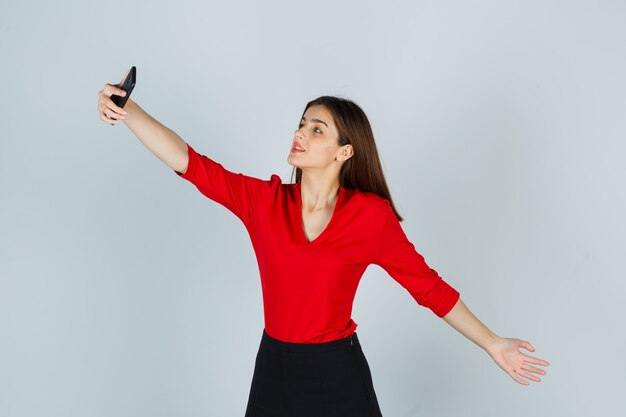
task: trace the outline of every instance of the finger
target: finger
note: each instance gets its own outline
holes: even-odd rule
[[[106,84],[104,91],[105,91],[106,95],[110,97],[110,96],[114,94],[122,97],[126,95],[126,91],[119,87],[111,84]]]
[[[537,374],[545,375],[546,373],[546,371],[534,367],[528,364],[524,363],[521,367],[521,368],[530,372],[539,373]]]
[[[112,117],[115,119],[124,119],[128,112],[115,104],[110,98],[111,92],[117,90],[110,90],[109,87],[114,89],[117,87],[107,84],[104,89],[100,92],[99,107],[108,120]],[[124,90],[118,89],[120,91],[125,95]]]
[[[110,97],[114,94],[120,96],[125,96],[126,92],[123,90],[107,83],[107,87],[100,92],[100,97],[99,102],[104,103],[108,107],[114,110],[119,113],[125,114],[127,112],[115,104]]]
[[[117,121],[113,119],[110,119],[102,113],[101,112],[100,117],[104,122],[105,122],[110,125],[114,125],[117,124]]]
[[[522,369],[516,371],[518,374],[526,378],[536,382],[540,382],[540,378],[536,377],[538,376],[533,375]]]
[[[521,378],[520,375],[519,377],[515,371],[510,371],[509,374],[515,381],[523,385],[529,385],[529,383]]]
[[[118,115],[111,110],[107,108],[105,108],[102,114],[103,114],[106,119],[106,120],[110,121],[110,124],[117,124],[119,121],[124,119],[124,116],[122,116]]]
[[[537,364],[544,366],[549,366],[549,364],[547,361],[534,357],[527,355],[523,355],[525,362],[527,362]]]
[[[127,113],[124,109],[116,105],[112,100],[108,100],[107,102],[106,100],[106,106],[110,109],[114,111],[116,113],[120,115],[126,115]]]
[[[122,120],[123,120],[127,117],[125,116],[126,112],[125,111],[120,109],[123,113],[118,113],[114,110],[110,108],[106,107],[104,109],[105,114],[115,119]],[[120,108],[118,107],[114,105],[114,107]]]
[[[105,107],[103,111],[103,114],[109,119],[118,120],[122,117],[118,115],[110,109]]]
[[[535,348],[529,343],[531,342],[525,341],[521,341],[521,342],[520,346],[525,349],[534,352],[535,350]]]

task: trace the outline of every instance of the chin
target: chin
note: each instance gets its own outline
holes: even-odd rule
[[[297,166],[292,162],[290,156],[291,156],[290,154],[287,158],[287,163],[292,166],[297,168]]]

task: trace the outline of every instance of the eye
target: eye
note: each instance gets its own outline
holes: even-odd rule
[[[323,134],[321,133],[323,133],[320,128],[316,127],[312,129],[317,133]],[[303,123],[299,123],[298,128],[302,128],[304,125]]]

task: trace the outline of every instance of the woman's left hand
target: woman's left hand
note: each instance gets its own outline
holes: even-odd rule
[[[498,341],[489,346],[486,350],[499,367],[502,369],[517,382],[523,385],[529,385],[528,381],[521,378],[523,377],[536,382],[540,382],[540,378],[532,374],[546,375],[546,371],[532,366],[531,364],[546,366],[550,365],[547,361],[537,358],[529,356],[519,351],[520,347],[534,353],[535,349],[528,341],[512,338],[499,338]]]

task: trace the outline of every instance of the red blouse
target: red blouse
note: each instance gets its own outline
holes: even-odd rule
[[[459,292],[448,284],[428,265],[407,238],[388,201],[373,193],[339,187],[338,198],[329,224],[316,239],[309,242],[304,234],[300,183],[282,184],[281,178],[273,173],[268,181],[227,170],[219,163],[197,152],[188,144],[189,163],[185,174],[173,171],[179,176],[191,182],[203,195],[227,208],[241,220],[248,231],[257,259],[262,287],[265,331],[271,336],[282,341],[300,343],[320,343],[351,336],[357,327],[351,316],[353,302],[360,279],[369,264],[379,265],[412,295],[417,303],[430,309],[441,318],[453,308],[460,296]]]

